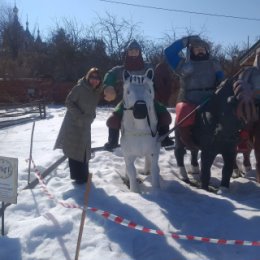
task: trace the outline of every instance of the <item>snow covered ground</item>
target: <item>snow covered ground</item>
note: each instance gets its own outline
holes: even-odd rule
[[[160,235],[142,231],[120,225],[99,215],[88,209],[82,237],[79,259],[134,260],[209,260],[255,260],[260,259],[260,246],[224,245],[170,237],[172,233],[183,235],[192,235],[197,237],[249,241],[260,241],[260,185],[255,182],[255,170],[250,171],[249,178],[240,178],[232,180],[230,193],[224,196],[206,192],[190,186],[180,181],[177,177],[176,161],[173,152],[161,149],[159,162],[161,179],[161,190],[152,192],[149,175],[141,185],[142,194],[135,194],[130,192],[120,177],[124,172],[124,163],[120,147],[112,153],[105,151],[95,152],[90,162],[90,170],[93,174],[91,190],[89,196],[89,207],[99,209],[123,218],[125,224],[128,220],[144,227],[153,230],[161,230],[166,235]],[[75,254],[82,210],[63,207],[59,202],[64,202],[83,207],[84,199],[85,185],[76,185],[70,180],[67,159],[44,179],[49,193],[55,196],[56,200],[50,199],[38,184],[34,189],[22,190],[27,185],[28,171],[28,164],[26,160],[29,156],[32,122],[28,122],[23,124],[1,129],[0,134],[1,156],[19,158],[18,195],[18,202],[8,207],[5,211],[5,236],[0,237],[0,260],[7,260],[70,260],[75,258]],[[42,172],[62,156],[62,152],[53,148],[65,111],[65,107],[48,106],[46,119],[36,121],[34,134],[33,151],[33,158],[38,171]],[[111,111],[107,108],[98,108],[96,119],[92,126],[92,147],[102,146],[107,141],[107,130],[105,122]],[[212,182],[218,185],[220,181],[221,169],[223,164],[221,157],[217,157],[212,168]],[[143,160],[141,157],[136,164],[138,169],[142,170]],[[256,167],[253,154],[251,156],[253,168]],[[189,153],[184,158],[188,165],[189,159]],[[30,179],[35,178],[33,171]],[[241,154],[238,159],[241,163]]]

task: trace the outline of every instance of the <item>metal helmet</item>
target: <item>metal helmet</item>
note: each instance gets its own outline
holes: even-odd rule
[[[195,37],[197,38],[193,38],[189,43],[189,47],[191,48],[196,47],[204,47],[209,53],[209,46],[207,42],[198,37]]]
[[[128,44],[127,49],[127,50],[136,49],[138,49],[141,53],[141,47],[137,41],[135,40],[133,40]]]

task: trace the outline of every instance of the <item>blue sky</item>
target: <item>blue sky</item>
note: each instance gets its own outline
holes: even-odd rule
[[[46,36],[50,28],[54,27],[57,21],[62,21],[63,18],[74,19],[80,24],[90,25],[97,20],[98,16],[102,17],[107,12],[115,16],[120,20],[122,18],[139,24],[140,32],[148,39],[155,40],[159,40],[167,34],[173,35],[174,31],[177,38],[184,36],[189,31],[199,34],[205,35],[211,41],[227,46],[234,44],[243,45],[249,43],[251,46],[260,36],[260,21],[253,21],[201,15],[192,14],[154,9],[143,8],[105,2],[98,0],[76,0],[72,1],[50,0],[41,1],[29,0],[0,0],[0,2],[6,3],[12,5],[16,2],[22,22],[25,23],[27,15],[29,20],[31,30],[38,24],[42,34]],[[140,5],[147,5],[160,8],[182,10],[197,12],[220,14],[260,19],[260,0],[254,0],[247,1],[237,0],[220,0],[216,1],[204,0],[140,0],[118,0],[118,2],[122,2]]]

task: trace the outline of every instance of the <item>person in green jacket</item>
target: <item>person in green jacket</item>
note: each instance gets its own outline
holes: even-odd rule
[[[98,68],[91,68],[84,77],[78,80],[77,84],[71,90],[66,99],[65,103],[67,110],[63,121],[55,144],[54,149],[62,149],[64,154],[68,157],[68,161],[70,170],[70,178],[79,184],[87,182],[89,173],[89,165],[88,163],[91,157],[91,125],[96,115],[96,108],[100,99],[102,91],[102,78]]]
[[[135,39],[128,44],[126,51],[126,54],[124,64],[114,67],[106,73],[104,79],[103,83],[104,91],[104,99],[109,102],[115,100],[119,92],[116,88],[116,86],[120,85],[122,90],[123,82],[123,71],[126,70],[132,75],[143,75],[148,68],[154,68],[150,63],[144,62],[142,55],[141,47]],[[119,135],[119,131],[121,126],[121,122],[123,111],[123,105],[121,101],[116,107],[112,115],[107,119],[107,124],[109,131],[108,142],[104,144],[105,149],[110,150],[118,146]],[[159,135],[163,135],[169,131],[169,126],[172,120],[170,114],[164,105],[158,102],[155,102],[158,119],[158,129]],[[162,146],[171,146],[175,143],[168,137],[162,141]]]

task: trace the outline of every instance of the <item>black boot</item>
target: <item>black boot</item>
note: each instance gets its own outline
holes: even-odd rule
[[[109,151],[110,151],[115,148],[118,147],[119,133],[119,129],[117,129],[109,128],[109,131],[108,142],[104,144],[104,148]]]
[[[75,180],[75,183],[80,184],[87,182],[89,173],[89,169],[88,164],[87,162],[83,162],[77,161],[73,159],[69,158],[70,178],[71,177],[72,180]]]
[[[172,147],[174,146],[174,142],[168,135],[163,141],[162,139],[161,146],[164,147]],[[159,135],[160,136],[162,136],[169,132],[169,127],[168,125],[166,126],[161,127],[158,129]]]

